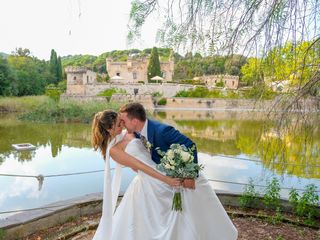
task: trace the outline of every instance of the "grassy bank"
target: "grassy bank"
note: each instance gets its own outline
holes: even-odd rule
[[[47,96],[26,96],[24,97],[0,97],[0,112],[26,112],[31,111],[36,109],[40,106],[46,104],[50,104],[53,100]]]
[[[68,100],[64,101],[57,102],[53,101],[49,101],[41,105],[35,109],[31,111],[22,114],[19,117],[20,120],[39,122],[51,122],[55,123],[62,122],[78,122],[87,123],[91,122],[93,117],[95,113],[108,109],[118,110],[120,105],[103,101],[79,102]]]

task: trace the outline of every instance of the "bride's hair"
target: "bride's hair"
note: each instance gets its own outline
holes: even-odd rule
[[[92,145],[95,151],[96,150],[100,150],[102,154],[104,159],[106,158],[106,150],[109,143],[111,139],[111,136],[107,129],[110,129],[115,125],[117,117],[118,114],[115,111],[111,110],[107,110],[100,112],[96,113],[93,119],[92,128]]]

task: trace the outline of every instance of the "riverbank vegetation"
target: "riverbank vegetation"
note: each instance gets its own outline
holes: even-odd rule
[[[112,109],[116,110],[119,109],[119,105],[115,103],[109,103],[107,100],[103,101],[86,101],[84,102],[72,100],[65,100],[57,101],[53,98],[48,96],[36,96],[14,97],[6,97],[0,98],[0,111],[5,113],[14,112],[18,113],[18,119],[27,121],[59,123],[60,122],[81,122],[86,123],[91,122],[92,118],[96,112],[102,111],[106,109]]]
[[[306,186],[304,191],[299,190],[293,188],[290,190],[288,203],[285,211],[283,204],[281,204],[280,192],[281,190],[279,180],[274,176],[269,182],[268,180],[266,187],[262,193],[258,191],[253,179],[249,179],[249,184],[245,186],[239,201],[241,208],[246,210],[263,208],[267,211],[272,211],[275,213],[268,218],[270,222],[275,224],[284,221],[306,226],[319,228],[320,224],[319,195],[318,196],[317,186],[310,184]],[[291,211],[291,215],[287,213]]]
[[[50,97],[43,95],[39,96],[33,96],[13,97],[0,97],[0,112],[8,113],[9,112],[19,112],[19,113],[31,111],[37,109],[39,106],[49,104],[52,100]]]
[[[52,100],[41,105],[37,108],[33,110],[20,115],[19,119],[28,121],[41,122],[51,122],[55,123],[68,122],[73,122],[90,123],[93,117],[97,112],[102,111],[107,109],[111,109],[115,110],[119,109],[119,105],[115,103],[110,103],[106,100],[107,101],[92,101],[82,102],[71,100],[65,100],[57,102],[57,101]]]

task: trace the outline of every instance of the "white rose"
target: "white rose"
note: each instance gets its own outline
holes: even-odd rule
[[[169,160],[170,165],[176,166],[174,165],[176,165],[174,160]]]
[[[166,163],[164,167],[167,169],[171,169],[171,165],[167,163],[167,165]]]
[[[190,154],[187,152],[182,151],[181,154],[182,160],[185,162],[189,161],[190,157]]]
[[[174,151],[170,149],[171,150],[168,150],[167,154],[168,158],[173,159],[174,157]]]

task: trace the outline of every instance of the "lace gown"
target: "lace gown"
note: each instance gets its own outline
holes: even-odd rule
[[[182,212],[171,211],[172,200],[174,192],[172,187],[140,171],[139,170],[137,175],[128,187],[122,200],[114,215],[112,235],[112,240],[118,240],[122,239],[131,240],[201,240],[232,240],[237,239],[237,231],[224,209],[218,198],[206,179],[202,174],[196,179],[196,190],[182,189]],[[129,154],[133,156],[151,167],[155,168],[156,164],[151,159],[150,154],[139,139],[134,139],[128,143],[125,151]]]

